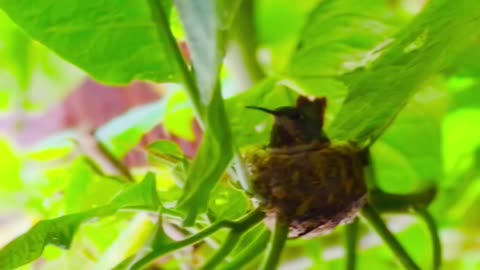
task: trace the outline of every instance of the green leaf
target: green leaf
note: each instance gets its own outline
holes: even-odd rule
[[[29,89],[34,63],[36,62],[32,40],[17,26],[12,22],[4,12],[0,10],[0,40],[2,41],[2,45],[0,48],[0,66],[7,69],[5,71],[9,72],[16,81],[15,89],[21,92],[25,92]],[[8,88],[3,82],[3,88]]]
[[[147,149],[150,154],[160,158],[163,158],[168,160],[171,159],[177,160],[181,160],[185,157],[180,147],[175,143],[171,141],[165,140],[159,140],[147,146]]]
[[[206,130],[203,139],[196,156],[190,167],[186,181],[184,192],[179,201],[178,208],[187,213],[184,223],[192,226],[198,214],[206,211],[210,194],[232,159],[233,155],[233,151],[231,141],[231,137],[226,114],[218,87],[213,96],[213,100],[208,107],[205,121],[206,125]]]
[[[373,146],[371,150],[376,177],[382,190],[394,193],[405,193],[418,191],[437,184],[441,184],[445,179],[443,172],[442,155],[442,142],[445,138],[442,134],[440,120],[445,112],[447,99],[441,92],[427,87],[416,94],[391,126]]]
[[[264,113],[248,109],[245,106],[252,105],[269,108],[291,105],[294,101],[294,93],[281,86],[276,86],[276,79],[266,79],[247,91],[241,94],[226,100],[226,106],[236,146],[240,148],[245,146],[259,144],[268,144],[270,128],[273,121],[272,117]]]
[[[156,192],[155,175],[152,173],[148,173],[145,177],[141,183],[130,186],[112,200],[110,207],[114,207],[115,209],[124,208],[136,208],[150,210],[156,210],[159,205],[159,200]]]
[[[13,96],[11,92],[2,89],[1,91],[0,89],[0,111],[2,112],[8,110],[9,107]]]
[[[186,181],[184,192],[178,203],[178,208],[187,213],[184,225],[193,225],[198,214],[206,211],[211,192],[229,164],[233,156],[229,125],[226,115],[219,84],[219,72],[224,54],[223,41],[218,18],[217,2],[213,0],[178,0],[174,2],[178,10],[187,38],[187,43],[191,56],[196,83],[196,87],[190,83],[184,82],[188,86],[187,90],[191,92],[191,96],[195,97],[198,88],[202,104],[192,100],[198,112],[205,112],[201,115],[205,127],[205,131],[202,143],[189,171]],[[206,105],[205,111],[200,106]]]
[[[250,206],[247,198],[243,192],[232,187],[225,183],[219,183],[215,188],[212,193],[209,203],[209,213],[213,215],[213,220],[218,220],[222,219],[233,220],[239,218],[245,214],[249,210]]]
[[[176,136],[184,139],[189,141],[193,141],[195,139],[195,135],[193,129],[193,122],[194,114],[193,109],[189,101],[185,91],[176,91],[173,93],[168,95],[166,98],[165,118],[163,122],[163,125],[168,132]]]
[[[108,1],[82,0],[57,1],[51,0],[22,0],[16,1],[0,0],[0,7],[21,27],[35,39],[39,41],[72,63],[86,71],[95,78],[106,83],[119,84],[125,84],[135,79],[151,80],[159,82],[177,80],[177,66],[171,52],[174,48],[167,41],[167,29],[158,25],[151,18],[153,13],[158,11],[150,9],[146,1],[125,0],[120,4]]]
[[[341,140],[353,140],[363,144],[371,144],[383,133],[416,90],[434,72],[442,68],[469,44],[474,36],[480,32],[478,25],[480,14],[477,1],[473,0],[450,1],[442,0],[432,0],[416,18],[398,34],[395,41],[385,53],[371,64],[370,68],[350,74],[342,78],[350,89],[344,105],[331,127],[329,133],[333,138]]]
[[[157,168],[158,174],[162,176],[160,181],[157,182],[157,187],[158,193],[162,200],[162,203],[167,204],[176,203],[180,197],[183,191],[182,188],[187,177],[187,172],[189,165],[189,161],[187,160],[179,146],[173,142],[164,140],[162,141],[158,141],[151,144],[147,147],[148,153],[148,161]]]
[[[480,128],[475,124],[471,124],[477,122],[480,116],[480,110],[473,108],[466,108],[464,109],[455,111],[449,114],[444,120],[442,129],[443,147],[443,159],[446,171],[450,174],[454,173],[458,173],[475,165],[475,152],[480,146]]]
[[[0,184],[0,191],[14,191],[21,190],[23,185],[21,179],[21,162],[19,158],[15,153],[11,145],[4,141],[0,139],[0,162],[3,166],[0,166],[0,173],[1,177]]]
[[[292,55],[295,51],[296,45],[302,29],[307,22],[308,16],[320,0],[308,0],[298,1],[293,4],[291,0],[262,0],[262,1],[248,0],[255,4],[255,34],[262,49],[260,56],[271,54],[267,62],[261,64],[266,64],[268,69],[270,69],[277,73],[283,74],[288,63]]]
[[[32,41],[24,32],[19,29],[15,27],[15,29],[11,29],[10,38],[5,47],[6,51],[7,58],[6,59],[10,66],[9,70],[13,73],[17,81],[18,89],[21,91],[26,92],[29,88],[32,77],[33,66],[32,62],[31,49]]]
[[[215,0],[175,0],[174,2],[178,10],[187,39],[187,44],[190,52],[197,85],[200,91],[203,104],[208,104],[213,97],[214,90],[217,86],[220,66],[224,54],[222,37],[220,33],[220,27],[217,20],[217,9]]]
[[[335,76],[363,65],[376,55],[370,51],[377,45],[388,37],[392,30],[381,16],[386,16],[385,7],[389,4],[382,0],[372,0],[362,1],[348,0],[340,1],[328,0],[322,2],[314,9],[305,25],[294,55],[288,68],[288,72],[292,77]]]
[[[162,218],[159,218],[156,225],[156,229],[155,234],[152,241],[151,246],[153,250],[161,249],[166,246],[175,242],[171,239],[164,230]]]
[[[145,243],[151,236],[154,231],[154,226],[149,215],[145,213],[138,213],[135,217],[109,247],[99,259],[96,263],[94,270],[112,269],[118,262],[137,254]]]
[[[27,153],[28,157],[34,160],[41,161],[46,161],[57,160],[61,158],[64,158],[74,150],[76,146],[74,142],[75,137],[77,134],[71,131],[66,131],[51,135],[41,141],[32,147]]]
[[[159,203],[155,188],[155,176],[149,172],[141,183],[136,184],[129,186],[116,197],[109,204],[80,213],[63,216],[58,218],[40,221],[27,232],[5,246],[0,252],[0,269],[13,269],[30,262],[41,256],[46,245],[51,244],[63,248],[69,248],[75,233],[79,226],[84,222],[95,217],[102,217],[114,214],[118,209],[133,208],[138,208],[152,210],[157,210]]]
[[[218,24],[220,28],[224,29],[228,29],[230,27],[235,16],[235,14],[243,0],[216,0],[217,8],[217,16],[219,20]]]
[[[68,186],[66,189],[64,199],[65,203],[65,207],[66,213],[71,213],[80,211],[86,208],[84,203],[87,198],[90,198],[88,191],[91,187],[94,181],[96,175],[84,159],[77,159],[69,166],[68,170],[70,178],[68,182]],[[94,188],[97,188],[96,184]]]
[[[130,110],[124,114],[115,118],[97,130],[95,135],[98,141],[102,143],[116,158],[120,159],[138,144],[144,134],[151,130],[162,121],[165,113],[165,104],[164,100],[159,102],[155,102],[136,108]]]

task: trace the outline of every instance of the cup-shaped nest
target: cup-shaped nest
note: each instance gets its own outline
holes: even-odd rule
[[[253,184],[254,190],[260,199],[267,215],[267,226],[274,216],[281,216],[289,225],[289,237],[311,237],[326,233],[338,225],[351,221],[358,211],[366,201],[367,190],[364,179],[364,168],[366,164],[365,153],[353,144],[344,144],[334,145],[326,143],[274,149],[270,148],[250,150],[243,155]]]

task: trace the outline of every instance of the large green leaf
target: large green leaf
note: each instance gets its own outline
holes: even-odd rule
[[[158,101],[136,108],[132,109],[124,114],[115,118],[97,130],[95,136],[116,158],[121,159],[129,151],[138,144],[144,134],[151,130],[163,120],[165,112],[165,101]]]
[[[480,21],[480,11],[477,0],[469,0],[452,1],[444,0],[432,0],[418,16],[398,34],[394,42],[384,54],[372,63],[370,67],[343,77],[344,81],[350,89],[344,105],[331,127],[329,132],[332,137],[342,140],[353,140],[363,144],[373,143],[390,124],[412,95],[429,76],[443,67],[471,42],[473,37],[480,32],[478,25]]]
[[[159,81],[177,81],[177,66],[171,52],[171,43],[166,42],[168,29],[157,24],[152,18],[152,14],[160,11],[150,9],[147,1],[125,0],[120,4],[112,1],[74,0],[59,1],[51,0],[22,0],[16,1],[0,0],[0,7],[21,27],[35,39],[39,41],[69,61],[83,69],[97,79],[107,83],[124,84],[136,79]],[[168,5],[169,0],[163,2]]]
[[[164,128],[170,133],[176,136],[184,139],[190,141],[195,141],[195,136],[193,128],[193,123],[194,113],[191,104],[188,99],[188,97],[184,91],[175,91],[164,98],[168,101],[166,101],[165,110],[165,118],[163,122]]]
[[[389,36],[393,30],[386,22],[386,9],[388,2],[381,0],[368,0],[364,1],[346,0],[341,1],[327,0],[321,2],[312,12],[309,19],[306,23],[297,46],[297,49],[291,60],[288,69],[289,76],[300,78],[335,76],[362,66],[376,54],[370,51]]]
[[[228,183],[220,182],[215,188],[212,192],[211,198],[209,202],[209,211],[208,213],[212,221],[213,220],[219,220],[223,219],[230,220],[234,220],[244,215],[250,209],[250,205],[248,199],[245,195],[245,193],[239,190],[234,188]]]
[[[441,122],[439,120],[443,113],[442,107],[445,100],[444,96],[426,91],[421,91],[400,114],[398,118],[372,147],[372,154],[376,177],[379,186],[386,191],[396,193],[405,193],[422,190],[429,186],[436,184],[441,184],[444,180],[441,148],[442,146]],[[420,100],[421,96],[429,95],[430,97],[425,101]]]
[[[69,248],[76,230],[83,222],[96,217],[102,217],[113,214],[120,209],[129,208],[136,208],[152,210],[156,210],[160,204],[156,193],[155,182],[155,176],[149,172],[141,183],[136,184],[129,186],[116,197],[109,204],[80,213],[63,216],[58,218],[40,221],[27,232],[5,246],[0,252],[0,269],[13,269],[30,262],[41,256],[46,245],[50,244],[64,248]]]
[[[255,15],[255,33],[250,33],[258,41],[258,45],[261,49],[261,54],[262,63],[267,70],[271,70],[275,72],[283,73],[286,66],[295,50],[296,45],[303,27],[306,23],[310,13],[321,0],[308,0],[298,1],[293,4],[291,0],[248,0],[254,3]]]
[[[216,3],[219,27],[222,29],[227,29],[230,27],[235,16],[235,14],[243,0],[217,0]]]
[[[18,86],[18,90],[23,91],[27,90],[31,80],[32,72],[32,41],[26,34],[13,24],[3,11],[0,11],[0,39],[3,44],[0,48],[0,56],[2,60],[0,60],[0,66],[6,66],[8,71],[15,77]]]
[[[381,48],[387,44],[388,38],[395,30],[388,15],[390,7],[388,3],[382,0],[368,0],[364,1],[346,0],[342,1],[326,0],[319,3],[312,11],[299,36],[296,49],[287,68],[284,83],[303,95],[320,96],[325,96],[328,100],[327,120],[330,120],[331,116],[337,114],[340,109],[340,105],[348,93],[348,87],[337,76],[367,65],[381,54]],[[327,125],[332,122],[327,121]]]
[[[175,4],[178,10],[186,35],[188,48],[191,54],[192,62],[197,83],[198,88],[200,91],[203,104],[207,105],[212,98],[213,93],[218,81],[219,68],[224,54],[219,22],[217,19],[217,6],[215,0],[176,0]]]
[[[68,173],[61,179],[68,182],[64,192],[64,205],[65,213],[68,214],[86,211],[97,205],[103,205],[111,201],[124,187],[122,183],[117,179],[109,178],[99,174],[93,166],[92,161],[84,157],[82,157],[77,159],[64,169]]]
[[[177,207],[188,213],[184,224],[192,226],[198,214],[203,212],[207,209],[208,201],[211,192],[231,161],[233,154],[229,125],[226,115],[219,85],[219,72],[224,53],[223,46],[223,37],[221,31],[222,26],[219,17],[217,2],[213,0],[179,0],[174,2],[178,10],[187,38],[187,43],[192,59],[193,71],[195,75],[196,85],[188,81],[184,82],[192,97],[196,97],[198,92],[202,102],[193,101],[198,112],[203,112],[203,120],[205,131],[202,143],[188,173],[184,192]],[[191,77],[191,73],[186,76]]]
[[[208,107],[205,120],[206,128],[203,139],[197,154],[190,167],[186,181],[184,192],[179,201],[179,208],[187,212],[186,225],[193,225],[198,214],[204,212],[207,208],[210,194],[232,159],[233,155],[233,151],[228,121],[222,99],[220,95],[218,87],[213,96],[213,99]]]

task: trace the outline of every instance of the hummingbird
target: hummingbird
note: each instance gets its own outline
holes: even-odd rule
[[[280,148],[304,145],[308,145],[314,143],[324,143],[328,144],[330,141],[323,129],[324,122],[324,118],[327,102],[325,97],[310,100],[304,96],[299,96],[296,102],[296,106],[286,106],[277,108],[273,110],[255,106],[246,106],[246,108],[253,109],[265,112],[274,116],[275,120],[270,136],[270,142],[269,147],[274,148]]]

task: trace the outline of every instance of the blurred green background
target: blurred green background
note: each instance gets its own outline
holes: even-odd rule
[[[27,35],[0,9],[0,248],[40,220],[85,210],[108,202],[123,187],[117,178],[125,175],[93,145],[96,139],[103,142],[131,171],[138,180],[148,169],[157,172],[157,188],[163,203],[168,204],[178,199],[181,193],[174,169],[156,161],[154,151],[146,146],[158,139],[174,140],[189,157],[194,154],[201,136],[200,128],[193,121],[193,108],[179,84],[134,83],[121,89],[103,86],[88,75]],[[480,39],[478,35],[470,45],[424,82],[388,129],[372,147],[374,166],[381,187],[388,192],[408,193],[435,185],[438,189],[438,195],[429,209],[437,222],[443,245],[443,269],[480,270],[480,121]],[[371,35],[348,36],[349,46],[325,46],[318,57],[299,58],[295,65],[289,64],[309,14],[319,1],[301,1],[293,5],[288,0],[258,0],[256,4],[255,24],[259,46],[256,54],[265,74],[285,80],[262,99],[263,105],[273,107],[290,103],[296,93],[285,89],[285,84],[301,93],[329,96],[328,122],[333,119],[346,95],[345,87],[322,77],[363,64],[360,57],[407,25],[426,3],[416,0],[367,1],[354,8],[374,13],[382,19],[383,25],[372,25],[374,21],[359,21],[355,30],[374,29]],[[145,213],[126,212],[84,224],[75,236],[72,248],[68,252],[49,245],[40,259],[20,269],[107,269],[140,249],[154,229],[154,220]],[[339,227],[333,233],[321,238],[289,241],[280,269],[340,269],[344,268],[343,228]],[[252,135],[252,129],[245,129],[244,123],[269,124],[268,119],[247,112],[239,118],[235,106],[245,102],[239,94],[245,91],[238,82],[234,68],[227,64],[222,73],[223,95],[227,101],[227,110],[232,116],[232,129],[239,145],[265,142],[267,132]],[[431,252],[425,225],[406,215],[391,215],[387,222],[412,256],[423,267],[429,267]],[[392,269],[396,266],[390,252],[365,225],[361,225],[361,234],[358,269]],[[249,207],[246,197],[238,191],[223,183],[215,191],[210,203],[218,216],[237,217]],[[324,69],[315,69],[317,82],[305,79],[311,70],[302,70],[308,59]],[[184,36],[177,15],[173,14],[171,20],[175,34],[179,39]],[[335,27],[326,22],[323,38],[341,35]],[[162,269],[179,269],[184,259],[168,261]],[[202,246],[191,256],[203,258],[211,249]],[[288,64],[290,74],[282,78]]]

